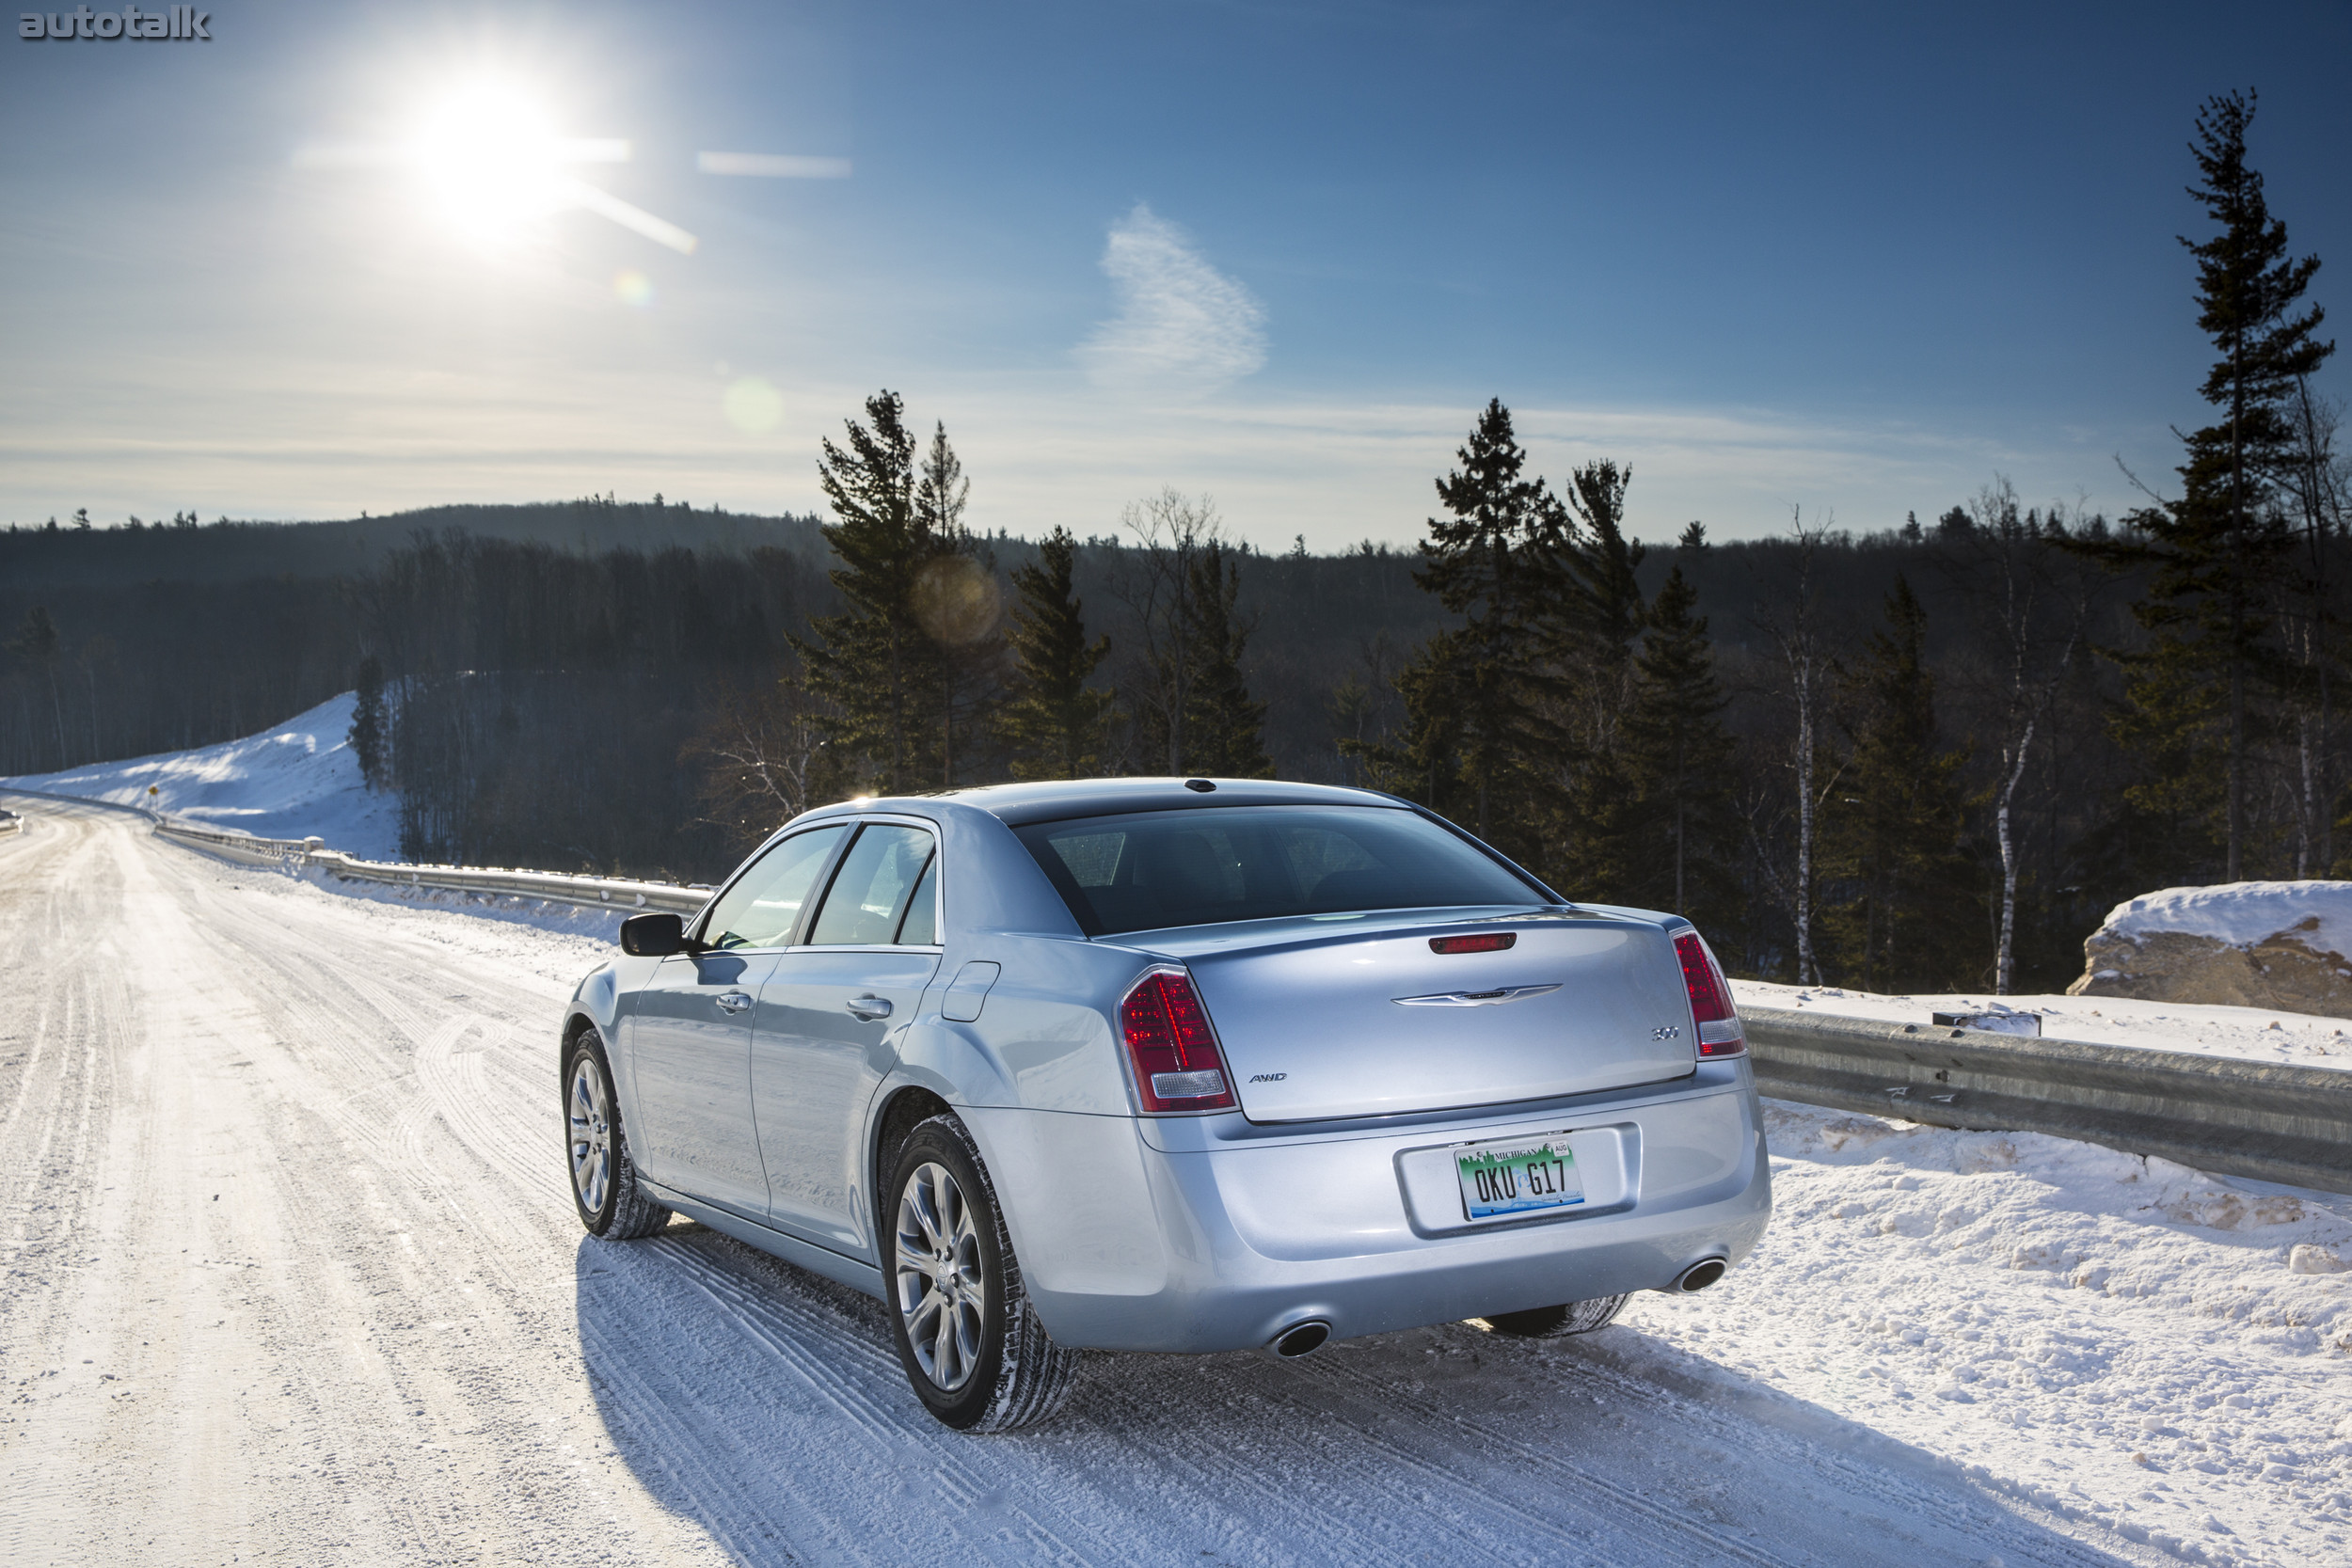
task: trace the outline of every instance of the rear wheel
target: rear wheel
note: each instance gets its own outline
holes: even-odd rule
[[[576,1209],[587,1231],[605,1240],[631,1240],[652,1234],[667,1225],[672,1212],[644,1195],[637,1180],[608,1063],[595,1030],[583,1029],[570,1045],[564,1080],[567,1162]]]
[[[1622,1294],[1579,1302],[1488,1316],[1486,1320],[1495,1331],[1516,1337],[1539,1339],[1555,1338],[1596,1331],[1613,1322],[1629,1297]]]
[[[977,1432],[1005,1431],[1043,1420],[1058,1411],[1073,1385],[1080,1359],[1078,1353],[1054,1344],[1038,1321],[1025,1292],[995,1193],[966,1128],[951,1115],[918,1122],[894,1158],[882,1239],[889,1276],[895,1346],[915,1393],[934,1417],[950,1427]]]

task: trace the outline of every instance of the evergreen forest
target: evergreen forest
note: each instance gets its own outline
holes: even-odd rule
[[[2247,156],[2250,97],[2213,99],[2195,127],[2197,314],[2213,356],[2173,473],[2132,476],[2140,503],[2113,517],[2019,495],[2004,478],[1858,532],[1794,513],[1772,538],[1713,541],[1696,521],[1669,542],[1633,538],[1626,509],[1640,477],[1601,452],[1553,477],[1534,473],[1502,402],[1468,411],[1458,451],[1434,456],[1428,524],[1418,547],[1265,551],[1227,527],[1210,498],[1171,488],[1138,499],[1088,537],[976,532],[965,522],[972,484],[946,428],[878,391],[815,453],[826,515],[771,518],[611,497],[310,524],[69,519],[0,534],[0,774],[27,774],[237,737],[357,689],[352,743],[373,785],[396,792],[409,858],[712,881],[787,816],[845,795],[927,792],[1011,779],[1157,774],[1274,777],[1361,784],[1428,803],[1578,899],[1687,911],[1739,974],[1882,990],[2056,990],[2080,973],[2083,939],[2115,902],[2163,885],[2352,875],[2352,784],[2344,759],[2348,466],[2335,407],[2312,384],[2333,347],[2309,293],[2319,261],[2295,254]]]

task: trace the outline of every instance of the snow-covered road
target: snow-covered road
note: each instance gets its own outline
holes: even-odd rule
[[[36,1563],[748,1561],[1978,1564],[2346,1560],[2351,1407],[2344,1275],[2290,1273],[2282,1238],[2322,1259],[2351,1255],[2352,1226],[2311,1201],[2223,1229],[2123,1200],[2089,1214],[2039,1140],[1966,1146],[1868,1119],[1777,1111],[1784,1213],[1757,1260],[1700,1299],[1641,1298],[1620,1327],[1562,1347],[1507,1341],[1467,1323],[1342,1344],[1312,1359],[1099,1357],[1067,1416],[1037,1433],[975,1439],[934,1427],[905,1390],[878,1307],[683,1221],[646,1243],[583,1239],[562,1185],[551,1029],[571,982],[601,955],[611,917],[583,914],[572,932],[345,895],[167,846],[119,816],[21,801],[32,830],[0,845],[0,1560]],[[2166,1282],[2218,1268],[2249,1275],[2234,1303],[2107,1285],[2144,1243]],[[2010,1237],[2089,1228],[2099,1257],[2014,1256]],[[2184,1174],[2159,1183],[2177,1206],[2212,1190]],[[2096,1149],[2106,1188],[2138,1179]]]

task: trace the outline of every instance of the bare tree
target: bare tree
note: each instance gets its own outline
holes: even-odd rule
[[[1948,564],[1964,597],[1971,602],[1984,633],[1999,652],[1996,673],[2000,768],[1994,795],[1995,837],[2001,863],[2002,887],[1994,968],[1994,993],[2013,992],[2019,855],[2013,827],[2013,804],[2038,733],[2083,639],[2093,592],[2092,580],[2076,565],[2061,583],[2053,552],[2020,509],[2014,486],[1998,473],[1967,505],[1974,526]],[[2065,508],[2052,505],[2051,526],[2065,530]]]
[[[1168,486],[1156,495],[1125,507],[1120,525],[1136,539],[1134,548],[1121,551],[1110,576],[1110,591],[1133,615],[1129,665],[1120,687],[1136,709],[1136,727],[1170,775],[1184,771],[1186,752],[1185,718],[1198,660],[1191,641],[1197,617],[1192,613],[1196,561],[1210,545],[1223,541],[1223,523],[1210,497],[1191,498]]]
[[[822,704],[808,690],[801,672],[795,669],[745,700],[718,705],[710,722],[686,745],[680,760],[701,769],[700,794],[706,819],[722,828],[739,843],[752,845],[813,804],[812,780],[826,743]]]
[[[2293,438],[2292,459],[2281,475],[2282,487],[2294,499],[2305,556],[2300,611],[2289,611],[2285,638],[2302,673],[2303,696],[2296,716],[2299,783],[2296,877],[2326,875],[2332,866],[2332,813],[2326,808],[2332,796],[2332,653],[2328,635],[2333,620],[2329,569],[2332,549],[2344,536],[2346,490],[2352,490],[2352,457],[2338,450],[2343,406],[2312,391],[2307,377],[2299,377],[2283,409]]]
[[[1814,586],[1815,555],[1829,528],[1828,519],[1806,526],[1800,507],[1792,508],[1792,532],[1797,547],[1797,577],[1793,594],[1778,604],[1759,604],[1751,618],[1777,649],[1797,725],[1792,762],[1795,779],[1798,820],[1795,873],[1787,884],[1768,870],[1768,879],[1779,888],[1792,915],[1796,934],[1798,983],[1820,984],[1821,976],[1814,945],[1812,899],[1820,798],[1827,789],[1817,782],[1817,735],[1829,665],[1820,630]]]

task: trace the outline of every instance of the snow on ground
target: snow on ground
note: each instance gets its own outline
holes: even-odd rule
[[[322,837],[327,846],[362,859],[398,861],[396,797],[367,791],[346,738],[357,699],[348,691],[259,735],[199,749],[0,780],[0,784],[137,805],[150,805],[188,824],[274,838]]]
[[[2266,1286],[2279,1236],[2342,1252],[2343,1227],[2315,1212],[2218,1230],[2229,1189],[2142,1177],[2190,1220],[2124,1212],[2108,1170],[2071,1167],[2021,1142],[2013,1165],[1855,1117],[1807,1142],[1774,1113],[1784,1214],[1757,1259],[1700,1298],[1638,1297],[1621,1326],[1566,1343],[1527,1343],[1464,1323],[1347,1341],[1297,1364],[1252,1356],[1094,1356],[1066,1414],[1038,1432],[980,1439],[938,1428],[905,1389],[880,1306],[684,1221],[640,1243],[584,1240],[564,1190],[550,1039],[573,977],[611,951],[593,924],[556,929],[453,906],[344,896],[327,884],[201,857],[116,816],[37,803],[39,832],[0,845],[0,1560],[24,1562],[901,1563],[1527,1564],[2121,1568],[2185,1560],[2275,1565],[2344,1561],[2338,1310],[2330,1275]],[[2151,1236],[2153,1295],[2003,1264],[2009,1238],[2093,1237],[2111,1259]],[[2116,1469],[2104,1422],[2125,1393],[2187,1441],[2129,1437],[2157,1468]],[[1972,1227],[1915,1236],[1932,1204],[1979,1211]],[[1935,1398],[1946,1370],[1976,1403]],[[1877,1318],[1931,1328],[1911,1346]],[[2299,1313],[2317,1348],[2271,1321]]]
[[[1836,1418],[1933,1456],[1980,1484],[2193,1562],[2352,1561],[2352,1198],[2221,1178],[2088,1144],[2029,1133],[1962,1132],[1768,1100],[1776,1208],[1765,1243],[1721,1285],[1698,1298],[1638,1294],[1614,1330],[1580,1346],[1613,1371],[1795,1424]],[[2047,1015],[2051,1034],[2284,1060],[2269,1016],[2244,1009],[2039,996],[2008,1002]],[[550,977],[597,958],[610,913],[510,904],[497,912],[511,927],[498,936],[435,919],[440,939],[498,953]],[[1984,1003],[1959,997],[1905,998],[1741,984],[1741,1001],[1906,1019]],[[2352,1049],[2328,1026],[2291,1037],[2292,1060],[2352,1067]]]
[[[2191,1560],[2232,1561],[2298,1550],[2312,1561],[2352,1562],[2352,1198],[2208,1177],[2171,1164],[2038,1134],[1956,1132],[1767,1101],[1776,1212],[1758,1253],[1701,1297],[1636,1296],[1616,1351],[1629,1370],[1802,1402],[1945,1458],[1977,1479]]]
[[[2039,1014],[2044,1037],[2293,1065],[2352,1070],[2352,1021],[2240,1006],[2060,995],[1885,995],[1833,987],[1800,987],[1735,979],[1735,997],[1741,1005],[1819,1011],[1842,1016],[1926,1024],[1934,1011],[2013,1011]]]
[[[2131,938],[2165,931],[2202,936],[2234,945],[2248,945],[2290,931],[2307,945],[2320,951],[2342,951],[2352,944],[2352,881],[2302,880],[2298,881],[2251,881],[2164,889],[2120,903],[2106,917],[2102,929]],[[2317,925],[2297,931],[2305,921],[2316,921]]]

